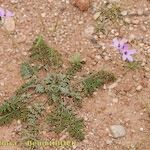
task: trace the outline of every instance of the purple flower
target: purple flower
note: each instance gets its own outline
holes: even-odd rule
[[[14,16],[14,14],[8,10],[4,10],[3,8],[0,8],[0,16],[1,18],[5,18]]]
[[[113,41],[113,46],[119,50],[119,51],[122,55],[122,58],[124,61],[128,60],[126,61],[133,62],[133,59],[131,55],[135,54],[136,52],[136,50],[129,50],[129,45],[127,44],[127,40],[124,39],[120,40],[116,39],[118,38],[114,38]]]
[[[119,40],[116,38],[114,38],[113,41],[113,46],[119,50],[120,52],[122,48],[123,50],[125,46],[126,47],[129,45],[125,43],[128,41],[125,39]]]
[[[133,62],[133,59],[131,55],[135,54],[136,52],[136,50],[129,50],[125,49],[127,50],[124,49],[122,52],[122,59],[125,61],[126,60],[130,62]]]

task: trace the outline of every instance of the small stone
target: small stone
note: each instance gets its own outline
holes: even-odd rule
[[[9,18],[5,18],[4,23],[5,24],[3,24],[7,31],[8,30],[10,32],[14,31],[15,29],[15,22],[13,18],[11,17]]]
[[[79,21],[78,24],[80,25],[84,23],[83,21]]]
[[[97,20],[100,16],[101,12],[96,12],[93,17],[94,20]]]
[[[98,93],[96,92],[92,92],[94,93],[92,94],[96,96]]]
[[[132,22],[132,23],[136,25],[140,23],[141,22],[137,19],[133,19]]]
[[[142,24],[141,28],[143,31],[147,31],[147,28],[143,25]]]
[[[142,9],[138,9],[137,13],[139,16],[143,15],[144,11]]]
[[[106,61],[108,61],[110,59],[109,56],[105,56],[104,59]]]
[[[128,18],[125,18],[124,20],[125,22],[130,24],[131,22],[132,21]]]
[[[114,142],[111,140],[106,140],[106,144],[109,145],[110,145]]]
[[[0,82],[0,85],[3,86],[5,85],[4,82]]]
[[[43,18],[46,17],[46,13],[41,13],[41,15]]]
[[[13,4],[17,4],[18,2],[18,0],[11,0],[10,2]]]
[[[23,55],[26,56],[29,54],[26,52],[22,52]]]
[[[103,89],[106,90],[107,88],[106,84],[104,84]]]
[[[130,31],[133,31],[134,29],[133,25],[132,27],[131,25],[129,28]]]
[[[118,98],[114,98],[111,100],[115,103],[118,103],[119,99],[118,101]]]
[[[140,128],[141,133],[143,131],[145,130],[142,128]]]
[[[141,66],[143,67],[147,64],[145,62],[142,62]]]
[[[73,0],[73,5],[77,7],[82,11],[87,11],[90,6],[90,0]]]
[[[108,89],[111,89],[109,90],[116,88],[118,84],[118,82],[115,82],[109,86]]]
[[[117,138],[124,137],[126,134],[125,128],[121,125],[112,125],[110,128],[111,133],[114,138]]]
[[[137,86],[136,91],[141,91],[143,89],[142,85],[138,85],[140,86]]]
[[[17,120],[17,124],[21,125],[21,120]]]
[[[100,61],[101,57],[100,55],[96,55],[95,57],[98,61],[99,59]]]
[[[121,12],[122,17],[123,16],[125,16],[129,13],[126,11],[127,10]]]
[[[143,68],[145,69],[145,71],[149,72],[150,70],[150,68],[148,67]]]
[[[109,0],[110,3],[116,3],[120,2],[120,0]],[[107,1],[106,2],[107,4]]]

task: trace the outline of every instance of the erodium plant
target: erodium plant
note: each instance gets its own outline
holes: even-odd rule
[[[76,110],[82,107],[82,101],[84,97],[91,96],[93,92],[99,88],[103,85],[107,83],[115,81],[115,78],[113,74],[103,70],[95,72],[93,72],[88,75],[81,77],[81,81],[76,81],[74,77],[76,73],[82,71],[82,66],[86,63],[83,62],[79,53],[75,53],[72,57],[70,61],[70,65],[66,71],[61,70],[62,62],[61,55],[53,48],[49,47],[42,37],[38,37],[34,42],[33,45],[29,51],[29,60],[21,64],[20,71],[21,75],[26,82],[18,88],[11,98],[7,99],[0,107],[0,125],[3,126],[9,124],[14,120],[20,120],[22,125],[22,130],[20,131],[21,141],[22,144],[29,141],[35,141],[39,140],[39,133],[45,129],[41,128],[46,124],[48,125],[50,131],[55,131],[56,134],[59,134],[64,131],[69,133],[71,137],[76,139],[78,141],[83,141],[85,132],[83,127],[85,127],[84,120],[76,115]],[[34,149],[34,146],[27,149]],[[72,84],[71,80],[75,82]],[[44,72],[43,76],[40,75]]]

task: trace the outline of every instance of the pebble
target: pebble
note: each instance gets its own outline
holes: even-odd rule
[[[140,16],[144,14],[144,11],[142,9],[138,9],[137,14]]]
[[[106,90],[107,88],[106,84],[104,84],[103,89]]]
[[[147,31],[147,28],[143,25],[142,24],[141,28],[143,31]]]
[[[143,89],[142,85],[138,85],[140,86],[137,86],[136,91],[141,91]]]
[[[142,128],[140,128],[141,133],[143,131],[145,130]]]
[[[82,11],[87,11],[90,6],[90,0],[73,0],[73,5],[77,7]]]
[[[126,11],[127,10],[121,12],[122,17],[123,16],[125,16],[129,13]]]
[[[110,59],[109,56],[104,56],[104,60],[107,61]]]
[[[125,128],[121,125],[112,125],[110,128],[111,133],[114,138],[117,138],[124,137],[126,134]]]
[[[41,13],[41,15],[44,19],[46,17],[46,13]]]
[[[129,28],[130,31],[133,31],[134,29],[133,25],[132,27],[131,25]]]
[[[110,3],[116,3],[120,2],[120,0],[109,0]],[[107,2],[107,1],[106,0],[106,2]]]
[[[21,120],[17,120],[17,124],[21,125]]]
[[[133,22],[131,23],[136,25],[140,23],[141,22],[137,19],[133,19],[132,21]]]
[[[106,144],[109,145],[110,145],[114,142],[111,140],[106,140]]]
[[[118,98],[114,98],[111,100],[115,103],[118,103],[119,99]]]
[[[18,2],[18,0],[11,0],[10,2],[13,4],[17,4]]]
[[[118,84],[118,82],[115,82],[109,86],[108,89],[111,89],[109,90],[116,88]]]
[[[101,57],[100,55],[96,55],[95,57],[98,61],[99,59],[100,61]]]
[[[125,22],[130,24],[131,22],[132,21],[128,18],[125,18],[124,20]]]
[[[5,85],[4,82],[0,82],[0,85],[3,86]]]
[[[22,52],[22,55],[27,56],[29,54],[26,52]]]
[[[148,67],[144,67],[145,71],[149,72],[150,70],[150,68]]]

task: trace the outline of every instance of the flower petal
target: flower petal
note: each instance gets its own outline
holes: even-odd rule
[[[136,53],[136,50],[128,50],[128,54],[131,55]]]
[[[129,62],[133,62],[133,59],[131,55],[128,55],[127,58]]]
[[[128,57],[124,54],[122,55],[122,59],[125,61],[127,58]]]
[[[113,46],[117,48],[118,48],[119,42],[120,41],[116,38],[114,38],[113,41]]]
[[[124,39],[123,39],[121,40],[120,40],[119,44],[121,45],[118,47],[122,49],[124,47],[125,43],[126,43]]]
[[[7,10],[6,11],[6,17],[11,17],[15,15],[11,12]]]
[[[128,50],[129,48],[129,44],[124,44],[122,49],[124,50]]]
[[[3,8],[0,8],[0,17],[4,17],[5,12]]]

